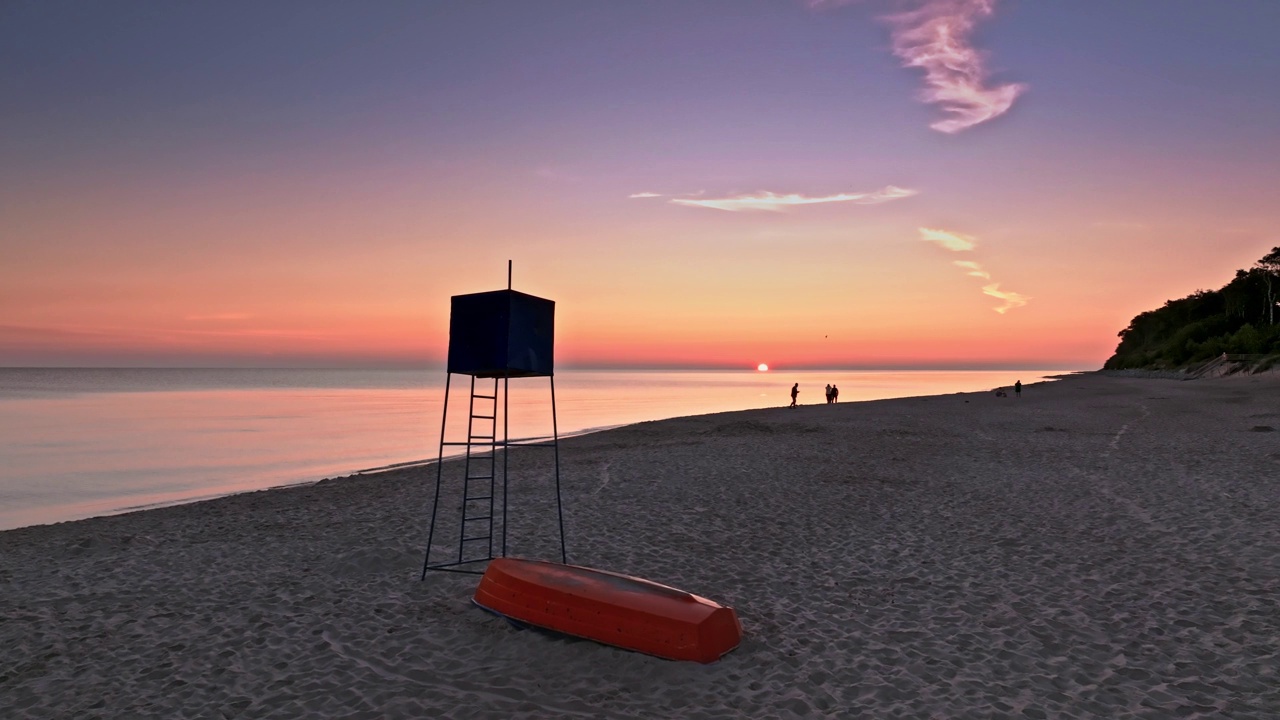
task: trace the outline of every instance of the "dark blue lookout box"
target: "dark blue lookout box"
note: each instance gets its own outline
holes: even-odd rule
[[[496,291],[452,296],[451,305],[447,372],[482,378],[511,378],[553,376],[554,314],[555,302],[509,289]]]

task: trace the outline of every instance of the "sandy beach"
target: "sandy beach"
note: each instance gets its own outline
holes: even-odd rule
[[[1280,375],[1181,381],[1088,374],[1025,387],[1021,398],[983,393],[736,412],[646,423],[562,441],[561,458],[569,561],[671,584],[737,608],[746,635],[740,647],[711,666],[671,662],[583,641],[514,628],[469,604],[476,576],[434,572],[419,581],[436,469],[420,467],[123,515],[0,532],[0,718],[294,717],[929,718],[1272,718],[1280,716]],[[546,450],[513,451],[511,553],[550,557],[554,530]]]

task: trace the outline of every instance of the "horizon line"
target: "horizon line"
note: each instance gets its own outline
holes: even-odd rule
[[[1101,369],[1101,365],[1086,368],[1070,362],[1057,363],[1031,362],[1024,364],[1013,362],[987,363],[959,362],[955,363],[889,363],[867,364],[811,364],[771,366],[764,372],[751,365],[723,364],[638,364],[576,363],[566,364],[557,369],[565,371],[739,371],[760,374],[823,371],[856,372],[911,371],[990,371],[1013,370],[1067,370],[1078,372]],[[346,364],[322,364],[272,365],[223,364],[219,365],[187,364],[107,364],[97,365],[75,364],[15,365],[0,364],[0,370],[299,370],[350,370],[369,371],[382,370],[444,372],[447,368],[442,364],[390,363]]]

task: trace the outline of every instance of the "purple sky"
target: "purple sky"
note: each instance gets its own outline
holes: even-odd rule
[[[580,363],[875,365],[1020,362],[1083,367],[1100,365],[1132,315],[1202,287],[1216,287],[1280,242],[1280,41],[1280,2],[1179,0],[804,2],[788,0],[609,2],[523,0],[508,2],[299,3],[9,2],[0,12],[0,365],[432,362],[442,354],[449,295],[501,287],[507,258],[516,260],[517,287],[558,300],[561,356]],[[960,250],[941,237],[968,238]]]

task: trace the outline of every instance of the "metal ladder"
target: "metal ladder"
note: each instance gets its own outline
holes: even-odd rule
[[[473,375],[471,382],[468,427],[464,466],[464,481],[457,561],[459,565],[491,559],[493,555],[493,544],[496,485],[496,458],[498,442],[496,434],[498,379],[493,377],[493,390],[487,394],[477,393],[476,379]],[[484,555],[466,559],[468,543],[486,542]]]
[[[446,439],[449,397],[453,373],[446,373],[445,398],[440,429],[440,450],[436,467],[435,487],[422,578],[431,570],[482,574],[481,564],[498,557],[507,557],[508,478],[506,465],[511,447],[543,447],[553,450],[556,510],[558,529],[560,563],[567,563],[564,533],[563,507],[561,500],[558,425],[555,410],[555,378],[549,378],[551,395],[552,431],[550,438],[530,438],[513,441],[509,439],[507,424],[508,377],[484,378],[493,380],[492,392],[485,388],[477,389],[476,376],[472,376],[466,440],[452,441]],[[448,560],[432,562],[443,485],[446,447],[465,448],[463,458],[463,486],[459,516],[458,545],[456,555],[444,548]],[[503,420],[502,437],[497,436],[498,400],[503,400],[501,415]],[[495,536],[500,536],[500,542],[495,549]]]

